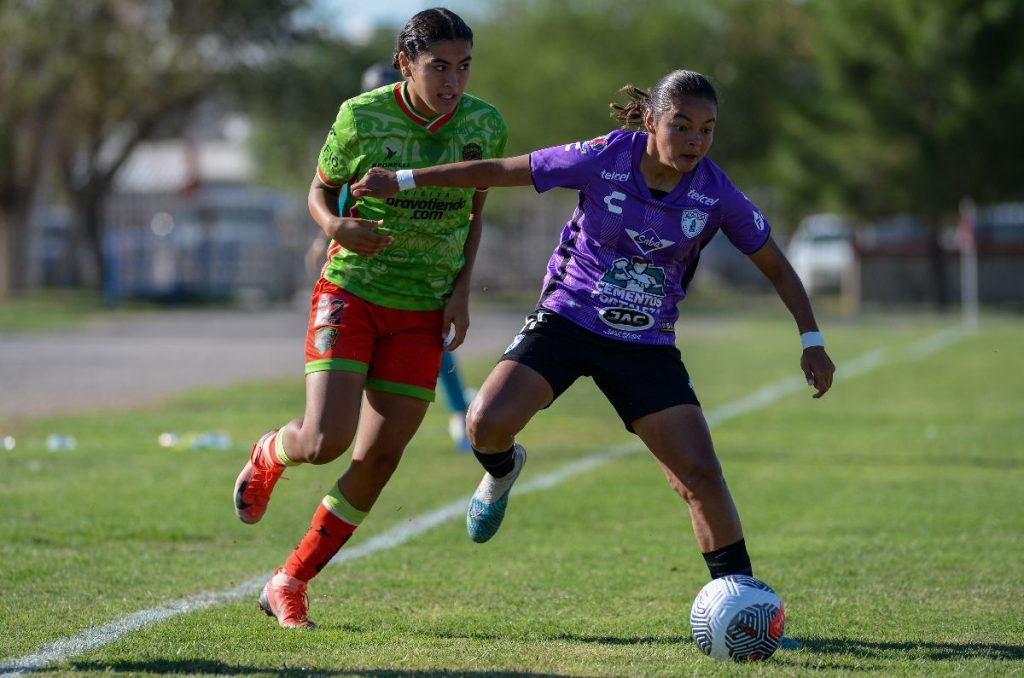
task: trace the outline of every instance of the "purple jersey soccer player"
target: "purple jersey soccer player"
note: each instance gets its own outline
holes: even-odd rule
[[[560,242],[550,259],[539,305],[597,334],[635,343],[674,345],[677,308],[694,273],[701,250],[720,229],[741,252],[751,254],[763,246],[769,237],[770,227],[755,206],[733,186],[723,171],[708,158],[701,159],[686,181],[682,181],[666,195],[654,196],[638,169],[645,148],[646,134],[615,131],[595,139],[536,151],[529,155],[532,180],[539,193],[557,187],[577,189],[580,203],[562,231]]]
[[[549,148],[518,157],[458,163],[395,173],[375,168],[351,188],[354,196],[382,197],[413,186],[533,185],[541,192],[560,186],[578,191],[578,203],[549,262],[538,306],[488,377],[469,409],[467,433],[485,473],[468,507],[467,528],[475,542],[488,541],[501,525],[511,487],[526,461],[525,450],[513,439],[537,412],[549,405],[580,376],[592,377],[630,431],[638,435],[659,462],[673,490],[688,504],[694,534],[712,577],[752,573],[739,516],[722,473],[704,416],[674,339],[677,308],[695,271],[700,251],[719,230],[763,272],[791,313],[801,335],[800,366],[817,399],[830,389],[834,372],[805,290],[771,235],[768,222],[705,154],[711,146],[718,117],[717,94],[700,73],[679,70],[668,74],[649,92],[627,85],[628,104],[611,106],[624,129],[587,141]]]

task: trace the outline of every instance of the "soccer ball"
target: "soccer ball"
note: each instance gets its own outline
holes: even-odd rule
[[[737,661],[757,661],[769,658],[778,647],[784,631],[785,615],[783,604],[775,592],[765,583],[747,575],[728,575],[713,580],[704,586],[695,598],[690,615],[691,632],[696,644],[704,654],[716,659],[731,659]]]

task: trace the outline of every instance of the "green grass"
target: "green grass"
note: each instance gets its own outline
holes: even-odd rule
[[[775,587],[788,606],[787,633],[804,641],[803,650],[778,652],[767,664],[749,667],[714,662],[702,656],[689,638],[688,606],[708,575],[690,532],[686,512],[647,453],[626,456],[546,490],[515,497],[500,535],[482,547],[468,541],[461,521],[452,521],[390,550],[329,568],[311,584],[311,615],[321,626],[312,633],[286,632],[258,613],[251,596],[173,618],[48,668],[52,672],[319,675],[745,675],[749,674],[1020,675],[1024,670],[1024,456],[1024,396],[1017,351],[1024,342],[1024,323],[1019,318],[987,317],[981,332],[924,358],[908,358],[901,350],[940,329],[948,321],[923,316],[902,321],[882,317],[825,324],[831,354],[840,367],[872,349],[889,348],[893,359],[879,369],[842,381],[821,402],[801,393],[714,426],[715,443],[739,507],[757,574]],[[198,392],[151,410],[27,422],[14,452],[0,452],[1,658],[21,657],[52,641],[168,601],[236,586],[279,565],[303,532],[316,503],[345,465],[293,469],[280,484],[265,520],[255,528],[237,523],[230,504],[229,491],[252,439],[302,410],[302,383],[291,379]],[[708,413],[769,383],[797,375],[798,339],[776,309],[772,317],[681,321],[682,351]],[[451,451],[442,406],[434,406],[380,502],[348,547],[470,493],[481,473],[474,459]],[[579,384],[533,421],[520,439],[532,453],[522,481],[540,476],[580,457],[630,440],[598,392],[588,382]],[[156,444],[158,434],[227,431],[236,443],[228,450],[165,450]],[[49,430],[75,435],[76,450],[47,453],[42,441]],[[488,361],[464,365],[469,383],[478,383],[490,366]]]
[[[20,296],[4,299],[0,303],[0,332],[16,332],[60,328],[80,323],[104,311],[102,300],[97,293],[81,290],[49,290],[36,291]]]
[[[0,300],[0,333],[54,330],[80,325],[98,317],[106,317],[138,311],[152,310],[162,308],[159,304],[143,301],[124,301],[115,308],[107,306],[98,292],[86,289],[57,289],[33,290],[22,295]]]

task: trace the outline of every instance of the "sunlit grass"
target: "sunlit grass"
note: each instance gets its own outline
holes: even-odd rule
[[[687,514],[646,452],[626,456],[546,490],[513,497],[502,533],[485,546],[470,543],[459,520],[447,523],[391,550],[329,568],[311,584],[311,616],[321,624],[313,634],[281,631],[247,598],[170,619],[58,665],[94,672],[297,675],[304,669],[327,675],[370,674],[714,675],[876,672],[885,675],[1005,675],[1023,671],[1024,512],[1020,511],[1024,390],[1009,367],[1024,338],[1024,323],[1014,318],[989,318],[980,332],[926,357],[910,358],[901,350],[946,325],[942,319],[924,318],[832,323],[823,328],[839,370],[868,351],[888,350],[892,359],[876,370],[839,382],[820,402],[801,392],[713,427],[716,446],[743,518],[756,573],[775,587],[788,606],[788,632],[804,642],[803,650],[780,652],[763,667],[730,666],[701,657],[689,638],[688,605],[708,576],[689,529]],[[301,535],[317,502],[345,465],[289,470],[264,521],[254,528],[237,523],[230,502],[230,488],[254,437],[302,411],[302,384],[288,380],[196,392],[160,408],[98,416],[35,420],[12,452],[0,453],[0,552],[5,584],[0,591],[0,656],[22,656],[53,640],[189,594],[231,588],[280,564]],[[680,323],[682,352],[708,413],[778,379],[797,377],[798,341],[789,321],[775,317]],[[481,472],[472,457],[455,452],[447,436],[445,411],[435,405],[386,492],[349,547],[472,492]],[[520,438],[531,452],[524,483],[598,450],[632,440],[594,387],[583,381],[533,421]],[[160,432],[196,433],[224,430],[234,441],[229,450],[164,449],[156,443]],[[44,438],[49,431],[68,432],[80,442],[74,451],[46,452]],[[468,384],[480,383],[490,363],[464,364]]]

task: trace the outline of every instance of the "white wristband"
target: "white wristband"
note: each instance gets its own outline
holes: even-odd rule
[[[824,342],[822,334],[817,331],[812,331],[808,332],[805,332],[800,335],[802,348],[804,350],[811,347],[824,347]]]
[[[396,171],[396,178],[400,192],[406,190],[416,187],[412,169],[404,169]]]

